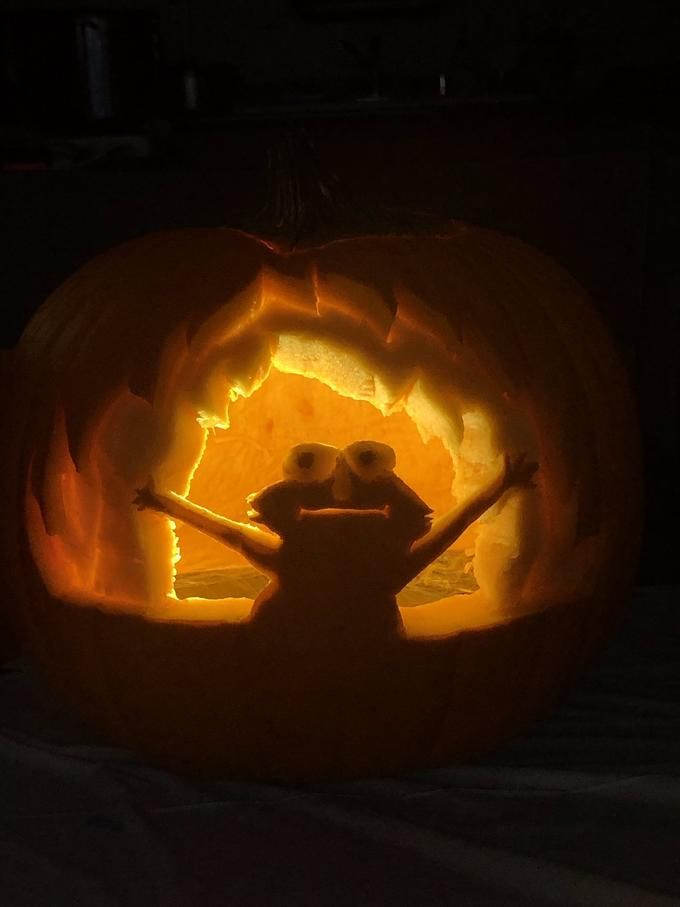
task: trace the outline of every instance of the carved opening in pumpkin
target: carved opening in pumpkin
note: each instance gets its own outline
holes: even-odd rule
[[[139,512],[131,505],[135,490],[152,474],[159,485],[233,518],[244,518],[247,494],[280,477],[281,462],[291,442],[316,441],[340,445],[367,439],[385,441],[397,450],[397,472],[438,514],[477,491],[498,471],[503,450],[525,450],[534,458],[539,448],[530,409],[521,395],[513,395],[477,353],[475,337],[461,355],[454,351],[450,325],[419,301],[403,295],[394,314],[372,308],[356,287],[346,287],[347,296],[321,298],[265,272],[257,287],[226,304],[188,337],[185,328],[169,336],[157,367],[154,398],[141,399],[124,386],[93,413],[76,464],[62,417],[56,413],[41,502],[27,489],[28,530],[33,553],[49,591],[63,599],[113,610],[139,612],[156,621],[241,621],[249,615],[260,579],[231,569],[227,585],[210,593],[210,571],[244,566],[230,550],[195,538],[189,530],[148,511]],[[533,561],[544,516],[538,493],[503,500],[474,524],[424,577],[418,577],[399,599],[406,631],[415,636],[442,635],[465,626],[484,626],[517,602]],[[259,468],[257,450],[266,453]]]
[[[429,504],[437,518],[456,504],[456,476],[493,463],[490,427],[481,413],[464,413],[464,450],[461,459],[447,445],[446,414],[436,410],[416,385],[405,398],[382,413],[379,398],[380,378],[367,372],[351,354],[325,350],[317,343],[318,357],[312,374],[306,373],[304,353],[309,357],[309,345],[292,336],[280,337],[266,380],[249,395],[235,395],[225,382],[224,395],[236,397],[229,408],[229,425],[209,426],[201,455],[192,472],[188,495],[194,503],[244,523],[248,521],[247,495],[281,479],[281,468],[287,451],[297,444],[315,440],[341,449],[358,440],[369,439],[390,445],[396,452],[396,473]],[[254,599],[269,581],[241,555],[188,525],[176,524],[178,554],[174,590],[179,598],[197,597],[213,599],[236,597]],[[396,598],[400,607],[414,606],[453,595],[470,594],[479,588],[474,575],[473,553],[477,529],[472,528],[415,579]],[[211,419],[204,414],[199,420],[210,424]],[[323,368],[330,361],[332,369]]]

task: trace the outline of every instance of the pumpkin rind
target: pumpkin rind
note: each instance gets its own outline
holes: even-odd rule
[[[521,242],[487,231],[455,224],[437,236],[358,237],[282,254],[249,235],[230,230],[196,230],[154,235],[128,243],[92,261],[52,295],[30,324],[16,351],[4,485],[3,551],[14,594],[16,621],[40,667],[66,699],[108,737],[181,770],[246,777],[297,779],[384,773],[475,755],[497,744],[547,706],[563,690],[602,634],[630,584],[639,531],[640,484],[635,417],[625,374],[600,323],[579,288],[560,268]],[[92,420],[125,384],[144,406],[154,406],[161,363],[184,361],[193,338],[227,304],[249,318],[253,303],[244,292],[255,284],[285,295],[291,308],[342,317],[359,311],[376,337],[385,340],[414,305],[423,299],[429,311],[431,342],[459,357],[471,348],[489,378],[523,401],[540,433],[538,457],[551,482],[545,493],[546,546],[522,580],[520,608],[510,578],[487,625],[433,638],[418,638],[419,607],[404,616],[413,638],[388,642],[352,663],[318,662],[295,634],[264,642],[248,634],[248,625],[164,620],[52,596],[34,562],[26,526],[27,493],[41,510],[49,533],[50,505],[45,498],[50,446],[59,419],[76,468],[87,462]],[[554,580],[555,559],[569,546],[583,552],[583,565],[570,582]]]

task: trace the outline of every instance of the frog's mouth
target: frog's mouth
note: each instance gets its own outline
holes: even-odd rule
[[[247,514],[249,521],[264,526],[283,537],[306,519],[319,520],[336,518],[390,521],[396,539],[406,544],[420,538],[431,528],[433,509],[405,482],[395,473],[396,455],[391,446],[380,442],[366,440],[353,442],[343,449],[317,443],[300,444],[291,449],[283,464],[284,479],[247,498],[250,508]]]

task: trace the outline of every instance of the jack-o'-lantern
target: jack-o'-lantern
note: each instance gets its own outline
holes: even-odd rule
[[[53,294],[26,329],[13,363],[11,425],[4,471],[3,551],[14,589],[13,611],[29,650],[62,695],[110,738],[178,769],[245,777],[320,778],[391,772],[471,756],[497,743],[550,703],[585,660],[629,584],[638,531],[639,483],[635,428],[624,372],[580,288],[556,265],[522,243],[485,230],[452,224],[428,235],[361,236],[284,249],[234,229],[200,229],[158,234],[132,241],[92,261]]]

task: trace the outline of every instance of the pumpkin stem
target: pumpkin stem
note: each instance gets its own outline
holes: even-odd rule
[[[347,192],[340,184],[336,175],[323,172],[318,153],[307,131],[302,128],[288,131],[282,141],[268,150],[268,190],[266,202],[252,224],[256,233],[285,242],[291,249],[304,240],[323,239],[342,232],[352,208],[347,197]]]
[[[350,236],[398,234],[417,235],[451,231],[451,220],[432,213],[387,207],[363,198],[359,202],[336,174],[324,168],[317,150],[308,132],[301,127],[288,132],[280,142],[268,150],[267,198],[259,214],[245,226],[249,231],[273,241],[276,245],[290,250],[303,243],[317,243]]]

